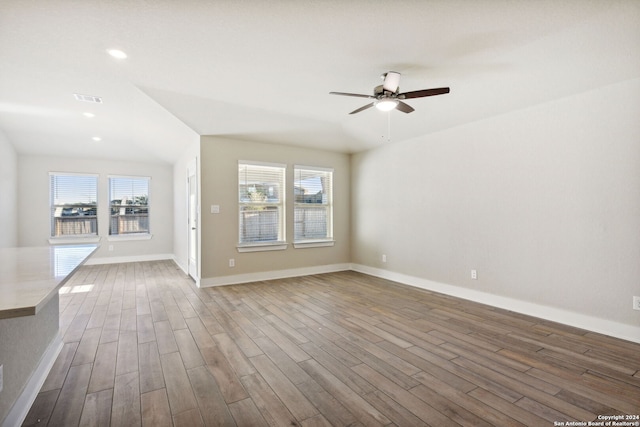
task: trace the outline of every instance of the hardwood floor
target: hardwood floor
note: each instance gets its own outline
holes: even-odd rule
[[[556,422],[597,420],[600,415],[640,415],[640,345],[351,272],[329,274],[198,290],[171,261],[81,267],[60,295],[60,325],[65,345],[23,425],[56,426],[235,426],[347,426],[395,425],[400,426],[552,426]]]

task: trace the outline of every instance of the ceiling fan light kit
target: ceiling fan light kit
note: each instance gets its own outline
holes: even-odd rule
[[[396,109],[405,113],[410,113],[414,111],[414,108],[400,100],[440,95],[450,93],[449,87],[427,89],[402,93],[399,93],[399,87],[400,73],[392,71],[390,71],[381,75],[384,81],[383,84],[375,87],[373,91],[373,95],[369,95],[340,92],[331,92],[329,94],[373,99],[374,101],[349,113],[354,114],[370,108],[375,105],[376,108],[381,111],[389,111]]]
[[[375,104],[376,108],[381,111],[390,111],[396,108],[399,102],[398,100],[394,99],[386,98],[385,98],[378,100]]]

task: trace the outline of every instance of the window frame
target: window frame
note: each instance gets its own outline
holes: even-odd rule
[[[237,165],[237,181],[236,185],[238,208],[237,224],[238,239],[237,248],[238,252],[251,252],[262,251],[283,250],[287,248],[286,235],[286,197],[287,189],[286,184],[287,164],[263,162],[244,160],[238,160]],[[244,184],[241,177],[242,167],[248,167],[281,169],[279,172],[281,181],[279,183],[280,189],[277,202],[243,200],[242,196],[243,192],[242,185],[247,186],[246,179],[247,173],[245,170],[245,179]],[[271,240],[255,240],[243,241],[243,224],[242,215],[246,207],[276,208],[278,212],[278,234],[277,239]]]
[[[152,177],[148,176],[120,175],[107,175],[108,195],[108,209],[109,227],[107,236],[107,240],[112,241],[141,240],[147,240],[152,238],[151,227],[152,196],[151,185]],[[112,234],[112,227],[113,217],[112,213],[114,208],[112,202],[114,200],[112,196],[112,181],[119,179],[142,180],[147,180],[147,204],[138,206],[145,206],[147,215],[147,231]],[[120,204],[117,209],[122,209],[122,205]]]
[[[81,243],[98,242],[100,238],[99,236],[100,226],[98,219],[99,199],[99,174],[70,172],[48,172],[49,182],[49,221],[50,225],[48,242],[52,244],[63,243]],[[53,177],[74,177],[93,178],[95,181],[95,203],[73,203],[55,204]],[[55,235],[55,217],[57,209],[65,209],[65,205],[67,209],[82,209],[94,207],[95,209],[95,218],[95,232],[87,233]],[[61,213],[60,217],[64,216]]]
[[[321,167],[317,166],[299,165],[294,165],[293,171],[294,177],[293,181],[294,201],[294,248],[304,248],[330,246],[334,246],[335,243],[333,231],[333,210],[334,168]],[[295,194],[297,184],[300,180],[298,171],[315,172],[325,174],[329,174],[329,186],[328,191],[325,191],[326,197],[326,202],[324,202],[324,196],[321,203],[299,202]],[[296,227],[296,210],[303,207],[312,208],[324,207],[326,211],[326,235],[323,237],[307,238],[297,238],[295,229]]]

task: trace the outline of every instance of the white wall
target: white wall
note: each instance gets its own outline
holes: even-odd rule
[[[0,247],[13,247],[17,245],[18,237],[16,224],[18,211],[17,202],[18,176],[18,158],[14,148],[4,133],[0,130],[0,223],[13,226],[4,227],[4,229],[0,234]]]
[[[99,174],[98,187],[98,224],[101,246],[92,257],[89,262],[93,263],[106,261],[109,257],[111,262],[171,258],[173,253],[173,171],[171,165],[90,159],[58,158],[20,155],[18,159],[19,173],[18,171],[19,246],[47,246],[50,235],[49,180],[49,172],[65,172]],[[109,210],[108,175],[146,176],[151,177],[150,186],[150,231],[153,236],[152,240],[124,241],[108,241]],[[113,246],[113,251],[108,250],[109,245]]]
[[[355,264],[381,272],[390,271],[421,281],[451,285],[451,289],[466,290],[555,309],[554,313],[567,312],[567,318],[583,316],[638,328],[640,312],[632,310],[632,296],[640,293],[640,79],[635,79],[531,108],[511,113],[355,155],[352,162],[352,259]],[[478,269],[478,280],[470,280],[470,269]],[[381,263],[382,253],[387,255],[388,263]]]
[[[194,142],[173,165],[173,172],[174,198],[173,205],[174,213],[173,246],[174,260],[186,274],[188,270],[188,235],[189,231],[188,216],[188,197],[187,170],[188,164],[198,158],[200,153],[200,139],[199,135]]]

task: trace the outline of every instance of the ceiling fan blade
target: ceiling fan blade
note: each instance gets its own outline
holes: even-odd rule
[[[448,87],[444,87],[440,88],[429,89],[414,91],[403,93],[398,95],[398,98],[403,99],[408,99],[424,97],[439,95],[450,93],[450,89]]]
[[[362,111],[372,107],[374,105],[373,101],[372,103],[368,104],[353,111],[348,114],[353,114],[358,113]]]
[[[396,109],[405,113],[410,113],[414,111],[414,108],[407,104],[401,101],[398,101],[398,103],[396,107]]]
[[[358,94],[351,93],[337,92],[331,92],[329,93],[335,95],[348,96],[355,97],[368,98],[375,99],[375,97],[370,95]]]
[[[389,92],[394,93],[398,90],[400,77],[400,73],[392,71],[390,71],[385,74],[383,86],[384,90]]]

